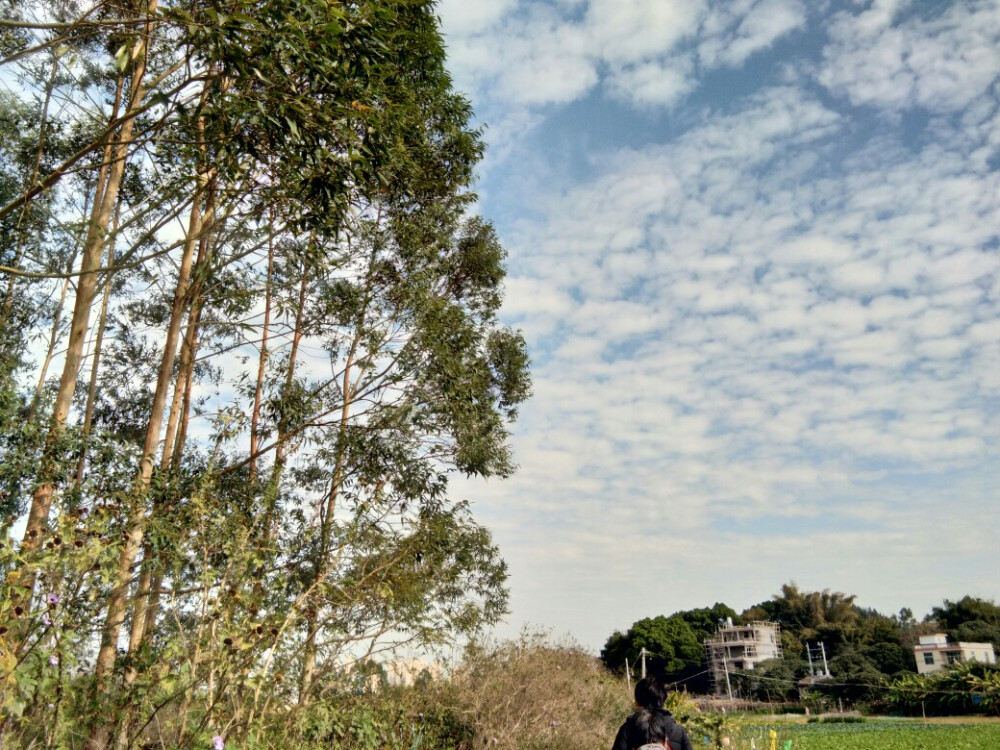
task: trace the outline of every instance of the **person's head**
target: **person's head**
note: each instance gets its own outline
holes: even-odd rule
[[[634,693],[637,707],[642,708],[658,709],[663,707],[665,701],[667,696],[667,689],[660,680],[656,676],[650,675],[639,681],[636,685]]]
[[[643,744],[657,744],[664,745],[668,736],[668,722],[666,714],[661,711],[650,709],[641,709],[635,716],[635,728]]]

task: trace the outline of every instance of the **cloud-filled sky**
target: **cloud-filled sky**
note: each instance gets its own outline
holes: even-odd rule
[[[439,7],[456,84],[470,96],[491,145],[479,182],[481,212],[494,221],[510,253],[505,321],[523,330],[531,348],[535,389],[513,432],[520,472],[507,483],[462,483],[511,565],[512,615],[500,635],[516,633],[524,623],[571,635],[592,651],[638,618],[724,601],[738,610],[771,597],[785,581],[857,594],[859,603],[892,613],[907,605],[920,616],[944,599],[970,594],[1000,600],[1000,166],[1000,4],[995,0],[442,0]]]

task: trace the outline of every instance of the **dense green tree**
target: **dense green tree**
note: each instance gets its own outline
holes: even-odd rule
[[[1000,625],[1000,606],[991,601],[967,595],[956,601],[945,600],[941,607],[934,607],[926,619],[935,622],[945,628],[953,629],[971,621],[980,621],[995,625]]]
[[[867,658],[859,651],[852,649],[846,649],[829,661],[831,679],[816,683],[816,687],[820,692],[848,703],[867,702],[882,699],[889,684],[888,678]]]
[[[742,620],[734,610],[725,604],[716,602],[712,607],[699,608],[677,612],[675,616],[679,617],[689,625],[699,641],[703,642],[714,635],[719,627],[730,619],[736,624],[740,624]]]
[[[1000,607],[991,601],[967,595],[956,601],[945,600],[942,606],[933,608],[930,614],[925,619],[925,623],[935,625],[945,631],[950,638],[955,641],[980,642],[992,643],[996,649],[1000,649]]]
[[[703,646],[696,633],[686,621],[678,615],[645,618],[634,623],[625,634],[617,632],[610,637],[601,653],[601,659],[608,668],[623,672],[626,661],[634,666],[644,649],[647,654],[647,669],[666,675],[674,675],[682,672],[688,667],[701,665],[703,658]]]
[[[895,676],[902,672],[911,672],[915,671],[914,653],[912,649],[908,649],[897,643],[889,641],[874,641],[860,649],[860,653],[876,669],[884,675]]]
[[[1000,713],[1000,668],[995,664],[985,664],[980,662],[955,665],[951,668],[924,675],[911,674],[902,677],[893,683],[886,695],[886,702],[890,709],[911,715],[944,715],[985,714],[996,716]]]
[[[0,340],[0,473],[7,513],[28,512],[24,540],[0,550],[0,613],[15,626],[0,630],[1,729],[30,744],[56,746],[86,731],[90,748],[143,744],[152,717],[174,716],[165,732],[175,746],[200,744],[222,727],[238,741],[297,731],[297,713],[331,687],[346,655],[365,656],[397,643],[432,644],[478,631],[504,613],[506,570],[489,536],[448,488],[452,473],[505,477],[514,470],[506,429],[530,391],[524,340],[498,322],[506,257],[490,224],[469,214],[473,170],[484,149],[467,101],[452,90],[432,1],[304,4],[295,0],[150,3],[7,3],[3,9],[4,71],[38,88],[16,93],[0,126],[16,136],[0,144],[0,222],[5,323],[19,322],[27,334]],[[30,362],[23,344],[33,334],[64,356]],[[61,131],[44,108],[54,96],[73,114]]]
[[[808,665],[804,660],[794,657],[763,661],[755,665],[753,671],[733,671],[730,676],[731,682],[735,695],[757,701],[772,702],[795,701],[799,698],[798,681],[808,674]]]

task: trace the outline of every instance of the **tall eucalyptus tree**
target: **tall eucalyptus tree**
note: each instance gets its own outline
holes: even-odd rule
[[[77,233],[80,261],[73,267],[41,267],[26,255],[5,257],[8,286],[32,277],[67,278],[72,305],[58,389],[44,410],[47,440],[28,474],[33,488],[23,543],[1,551],[6,574],[0,613],[23,624],[0,632],[0,662],[11,726],[28,727],[16,715],[44,718],[47,704],[25,680],[36,673],[65,687],[69,667],[93,671],[93,695],[53,700],[55,714],[85,723],[91,748],[135,745],[163,705],[175,704],[178,718],[166,731],[178,746],[214,726],[261,739],[261,727],[294,726],[294,715],[328,689],[343,660],[401,641],[429,643],[494,622],[506,609],[505,568],[487,533],[447,491],[451,473],[506,477],[513,469],[506,429],[529,390],[524,341],[499,323],[504,253],[489,223],[468,216],[473,172],[483,147],[467,101],[453,91],[431,0],[140,2],[78,8],[70,1],[35,10],[15,3],[3,29],[18,37],[3,49],[9,66],[59,54],[80,98],[74,147],[21,183],[6,183],[0,223],[32,210],[47,228],[66,222],[43,202],[65,193],[90,212]],[[45,724],[44,743],[71,729],[65,721]],[[87,388],[78,388],[91,339]],[[266,688],[268,674],[298,677]],[[47,624],[57,616],[73,629],[57,631]]]

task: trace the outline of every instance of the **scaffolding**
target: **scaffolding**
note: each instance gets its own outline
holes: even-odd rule
[[[755,664],[765,660],[782,658],[780,624],[776,622],[766,621],[754,621],[747,625],[733,625],[732,620],[727,620],[724,624],[720,624],[715,636],[705,642],[706,661],[708,666],[712,690],[715,695],[731,694],[729,679],[729,672],[736,670],[753,670]]]

